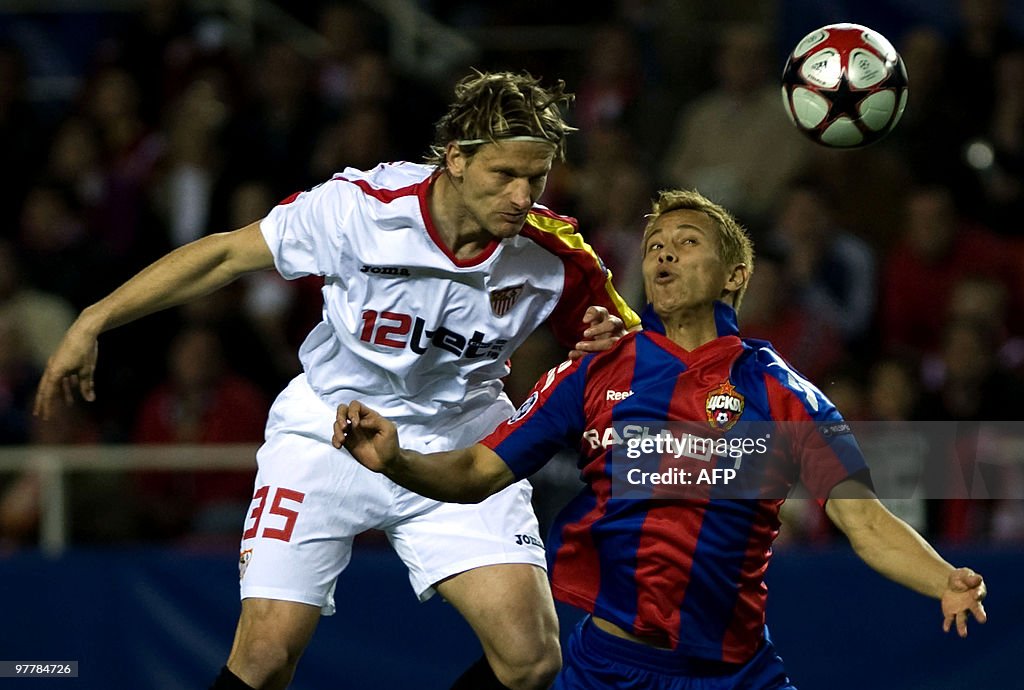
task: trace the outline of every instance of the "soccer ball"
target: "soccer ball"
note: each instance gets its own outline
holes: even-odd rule
[[[890,42],[878,32],[857,24],[842,23],[824,26],[806,35],[797,45],[788,58],[783,73],[782,96],[785,110],[799,131],[817,143],[834,148],[856,148],[878,141],[891,131],[903,113],[908,98],[907,75],[903,61]]]

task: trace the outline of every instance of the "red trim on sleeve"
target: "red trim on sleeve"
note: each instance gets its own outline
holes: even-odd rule
[[[582,338],[582,333],[585,329],[582,319],[588,306],[603,306],[613,315],[623,319],[629,327],[631,319],[622,313],[609,294],[607,272],[595,254],[582,248],[571,246],[560,235],[540,229],[527,223],[520,234],[532,240],[561,259],[565,273],[563,287],[559,300],[548,321],[553,333],[561,346],[571,350]],[[534,209],[533,213],[569,224],[575,229],[576,224],[574,219],[558,215],[544,209]]]
[[[417,194],[419,188],[424,182],[420,182],[397,189],[385,189],[373,187],[370,183],[363,179],[350,179],[340,175],[336,175],[328,182],[339,181],[349,183],[359,188],[365,194],[383,203],[389,203],[397,199]],[[278,205],[284,205],[292,203],[303,191],[298,191],[281,200]]]
[[[377,188],[371,186],[367,181],[362,179],[352,180],[339,176],[332,179],[338,181],[344,181],[354,185],[361,189],[366,195],[384,203],[389,203],[397,199],[417,194],[419,187],[424,183],[420,182],[394,190]]]

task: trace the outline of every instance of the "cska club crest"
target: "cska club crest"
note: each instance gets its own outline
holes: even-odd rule
[[[706,401],[706,410],[708,423],[712,428],[723,431],[731,429],[739,419],[744,409],[744,396],[738,392],[732,384],[727,381],[709,392]]]
[[[511,310],[524,288],[523,283],[515,286],[494,290],[490,292],[490,302],[493,313],[498,317],[502,317]]]

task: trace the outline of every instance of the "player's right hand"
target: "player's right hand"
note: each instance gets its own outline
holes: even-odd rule
[[[346,448],[358,462],[374,472],[385,473],[391,463],[397,460],[400,450],[397,428],[392,422],[359,401],[353,401],[348,404],[340,404],[337,409],[336,418],[333,428],[332,444],[339,449]]]
[[[583,334],[584,340],[579,341],[567,357],[571,360],[576,360],[592,352],[601,352],[609,349],[622,337],[628,332],[621,318],[610,313],[607,308],[599,306],[589,306],[584,315],[583,322],[587,327]]]
[[[57,349],[49,359],[37,390],[33,411],[34,415],[48,420],[54,412],[56,399],[62,397],[67,405],[74,403],[74,392],[76,388],[83,399],[90,402],[95,400],[94,374],[98,357],[98,340],[90,334],[86,334],[73,326],[65,335]]]
[[[973,616],[978,623],[986,623],[987,614],[982,603],[987,595],[987,588],[981,575],[968,568],[958,568],[949,574],[946,590],[940,599],[944,618],[943,627],[944,632],[948,632],[955,627],[959,636],[963,638],[967,636],[967,621],[969,616]]]

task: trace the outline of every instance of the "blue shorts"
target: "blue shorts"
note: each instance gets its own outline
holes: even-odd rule
[[[775,652],[766,627],[764,646],[745,664],[726,664],[683,657],[671,651],[650,647],[614,636],[596,627],[588,615],[578,625],[572,634],[564,651],[563,667],[552,690],[772,690],[796,690],[786,675],[782,660]]]

